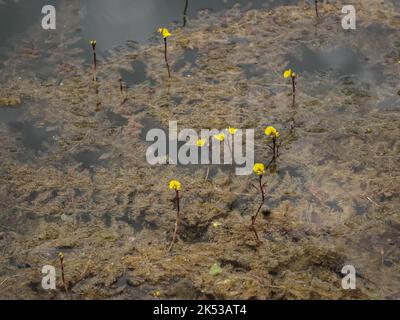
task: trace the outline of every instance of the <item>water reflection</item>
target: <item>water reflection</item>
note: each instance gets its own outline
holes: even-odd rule
[[[0,53],[7,45],[11,45],[10,40],[17,35],[21,35],[28,30],[28,28],[41,20],[41,8],[50,2],[46,0],[25,1],[11,0],[2,0],[0,3]],[[56,1],[51,1],[53,5],[57,7],[60,0],[54,0]],[[37,15],[33,13],[37,11]]]
[[[149,42],[155,31],[161,26],[168,26],[172,24],[185,25],[190,18],[195,18],[199,11],[206,9],[213,11],[221,11],[232,7],[237,3],[244,9],[268,7],[280,5],[295,4],[296,0],[255,0],[251,1],[241,0],[204,0],[200,1],[180,0],[144,0],[140,1],[122,0],[111,1],[107,0],[86,0],[79,2],[78,9],[75,13],[83,23],[77,30],[82,39],[76,45],[86,47],[90,40],[95,39],[99,42],[99,50],[104,52],[129,40],[145,43]],[[11,47],[13,42],[34,26],[39,26],[42,18],[41,8],[49,2],[45,0],[28,1],[4,0],[0,2],[0,52],[7,47]],[[76,2],[68,2],[64,0],[55,0],[51,3],[57,8],[57,22],[65,18],[65,12],[61,11],[68,5],[77,6]]]
[[[143,82],[147,79],[146,66],[143,61],[137,60],[136,60],[131,63],[133,71],[122,69],[120,72],[122,79],[126,84],[129,88],[133,85],[139,84]]]
[[[375,83],[379,83],[384,80],[383,67],[378,65],[372,65],[368,64],[367,59],[360,53],[348,48],[338,48],[331,51],[314,51],[304,45],[302,45],[296,50],[297,54],[288,54],[287,58],[289,62],[287,67],[291,66],[299,73],[316,73],[324,71],[332,71],[339,77],[343,77],[356,74],[360,82]]]
[[[49,149],[47,145],[52,142],[53,136],[57,135],[58,131],[51,129],[51,130],[44,126],[38,127],[31,121],[25,121],[23,122],[13,122],[9,123],[10,130],[13,135],[17,135],[21,137],[21,140],[24,147],[33,151],[35,155],[39,155],[43,152],[45,152]]]

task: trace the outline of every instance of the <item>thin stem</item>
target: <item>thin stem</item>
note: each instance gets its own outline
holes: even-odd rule
[[[208,159],[208,163],[205,179],[205,183],[208,179],[211,167],[211,151],[212,153],[211,141],[212,141],[209,137],[209,146]]]
[[[257,232],[255,227],[255,223],[261,209],[265,201],[265,196],[264,187],[262,183],[262,175],[260,175],[259,180],[259,185],[262,198],[262,200],[257,210],[255,215],[251,217],[251,225],[250,227],[251,229],[254,233],[257,241],[260,242],[260,240]]]
[[[296,77],[292,76],[292,92],[294,97],[296,94],[296,89],[295,78]]]
[[[318,5],[318,0],[315,0],[315,5],[316,17],[319,18]]]
[[[61,271],[62,275],[62,282],[68,299],[70,298],[69,295],[68,287],[65,280],[64,267],[64,257],[62,256],[60,256]]]
[[[277,152],[277,150],[276,138],[275,136],[272,138],[273,144],[273,155],[275,159]]]
[[[295,105],[296,89],[296,85],[295,76],[292,76],[292,107],[296,106]]]
[[[128,100],[127,95],[126,88],[127,90],[126,85],[124,89],[124,86],[123,79],[119,79],[119,84],[120,92],[122,99],[121,106]],[[125,92],[124,90],[125,88]]]
[[[274,157],[272,157],[268,164],[266,166],[267,169],[271,167],[270,166],[273,164],[276,164],[276,158]],[[264,183],[263,187],[265,185]]]
[[[167,38],[164,38],[164,42],[165,46],[163,47],[165,47],[164,54],[166,65],[167,66],[168,74],[169,78],[171,78],[170,68],[168,60],[167,51]]]
[[[177,208],[176,216],[175,227],[173,235],[172,240],[168,249],[168,251],[172,251],[171,250],[176,239],[176,238],[180,223],[180,203],[179,190],[176,190],[175,200],[176,204],[176,210]]]
[[[121,95],[123,95],[123,80],[121,79],[119,79],[119,83],[120,91]]]
[[[256,219],[257,218],[261,208],[264,203],[265,199],[265,195],[264,188],[262,182],[262,175],[260,175],[259,180],[259,185],[262,197],[262,201],[258,209],[254,218],[254,224]]]
[[[95,48],[93,48],[93,81],[97,81],[97,57]]]
[[[187,14],[188,4],[188,0],[185,0],[185,5],[183,13],[183,27],[185,27],[187,22]]]
[[[234,171],[234,169],[235,163],[233,150],[234,146],[234,140],[233,142],[234,138],[233,135],[229,135],[229,133],[227,137],[227,142],[228,146],[231,156],[232,163],[231,164],[231,169],[230,173],[232,174]],[[230,140],[230,136],[232,139],[232,146],[231,148]]]

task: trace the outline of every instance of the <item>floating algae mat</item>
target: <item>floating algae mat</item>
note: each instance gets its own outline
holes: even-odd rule
[[[319,2],[317,19],[313,1],[187,1],[158,1],[56,1],[57,29],[44,31],[41,24],[43,3],[0,1],[1,24],[6,18],[10,25],[8,33],[1,27],[0,60],[0,299],[400,299],[400,143],[400,84],[400,9],[397,1],[352,0],[356,13],[356,30],[342,28],[342,1]],[[232,129],[195,143],[195,149],[208,150],[208,141],[228,142],[241,132],[234,129],[254,130],[254,144],[243,137],[243,154],[247,145],[254,151],[254,162],[265,164],[243,175],[235,175],[237,166],[221,163],[186,165],[180,161],[174,164],[170,127],[175,120],[179,129]],[[146,138],[153,128],[166,133],[166,154],[158,154],[161,164],[150,164],[146,155],[155,141]],[[56,290],[42,285],[42,266],[53,266],[56,270]],[[355,270],[356,286],[346,287],[346,270]],[[96,39],[96,70],[92,65],[93,53],[90,41]],[[156,32],[167,26],[170,36]]]

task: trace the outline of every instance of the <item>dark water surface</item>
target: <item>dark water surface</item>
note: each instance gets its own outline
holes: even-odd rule
[[[104,0],[82,0],[81,9],[75,13],[82,21],[79,32],[83,38],[80,44],[86,46],[91,39],[96,39],[99,44],[99,50],[104,51],[124,43],[129,40],[146,43],[160,26],[170,26],[174,24],[183,25],[186,0],[157,0],[141,1],[119,0],[114,1]],[[40,25],[42,17],[41,8],[48,4],[54,5],[57,9],[66,1],[60,0],[51,1],[41,0],[28,1],[4,0],[0,2],[0,48],[12,46],[13,41],[19,41],[24,39],[24,33],[30,28],[36,25]],[[270,7],[295,3],[295,0],[255,0],[251,1],[241,0],[188,0],[186,14],[188,20],[196,17],[199,11],[203,10],[220,11],[238,4],[243,8],[251,8]],[[57,10],[58,19],[63,16],[63,11]]]

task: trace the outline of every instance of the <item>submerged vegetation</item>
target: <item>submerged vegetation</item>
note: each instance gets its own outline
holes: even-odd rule
[[[330,299],[397,298],[399,290],[396,280],[400,258],[397,248],[400,243],[398,138],[399,122],[398,71],[393,67],[399,60],[399,14],[389,2],[382,6],[372,1],[355,1],[358,9],[357,32],[344,33],[339,22],[341,3],[325,3],[317,31],[312,30],[319,5],[315,0],[315,12],[311,3],[244,10],[237,7],[219,12],[204,11],[192,22],[184,12],[184,28],[176,27],[172,35],[165,27],[159,30],[164,40],[164,64],[160,63],[161,49],[158,43],[139,44],[128,42],[105,55],[99,53],[99,66],[97,70],[96,42],[92,43],[93,65],[83,62],[84,52],[88,53],[88,39],[80,48],[76,31],[79,23],[74,19],[77,3],[64,4],[66,30],[56,30],[52,36],[36,39],[37,34],[32,29],[33,44],[18,43],[13,52],[4,54],[0,91],[1,187],[0,243],[3,249],[0,259],[0,296],[30,298],[137,298],[306,299],[313,298]],[[150,128],[166,128],[172,119],[184,128],[229,128],[195,142],[195,148],[211,150],[211,143],[229,144],[239,128],[255,128],[255,162],[253,174],[248,176],[228,176],[229,165],[202,166],[162,165],[151,166],[144,160],[148,144],[144,137]],[[39,269],[50,263],[61,268],[63,289],[48,291],[41,289]],[[342,266],[352,264],[363,277],[357,278],[357,290],[343,290],[340,285]],[[171,209],[167,201],[174,191],[175,226],[172,231]],[[287,103],[289,86],[292,91],[294,109]],[[165,66],[169,75],[168,87],[164,85]],[[90,77],[91,71],[96,85],[96,92]],[[71,39],[67,46],[60,40]],[[266,154],[266,136],[270,153]],[[169,65],[168,54],[174,57]]]

